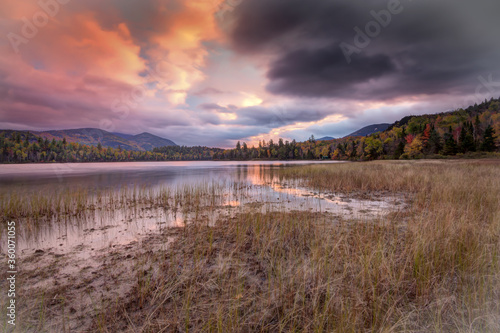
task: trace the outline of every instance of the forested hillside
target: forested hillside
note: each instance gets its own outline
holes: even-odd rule
[[[129,161],[170,161],[193,160],[211,160],[215,152],[222,151],[216,148],[171,146],[156,148],[152,151],[125,150],[120,147],[116,148],[107,147],[103,147],[100,143],[96,146],[82,144],[71,142],[67,142],[66,139],[60,140],[50,140],[41,138],[27,132],[13,132],[8,134],[4,133],[0,134],[0,163],[23,163],[36,162],[40,163],[51,162],[106,162]]]
[[[174,142],[165,138],[156,136],[146,132],[136,135],[131,135],[120,133],[113,133],[95,128],[82,128],[78,129],[56,130],[37,132],[30,132],[31,142],[40,136],[43,139],[61,141],[64,139],[69,143],[76,143],[85,145],[96,146],[100,143],[104,147],[119,148],[136,151],[147,151],[157,147],[170,146],[177,146]],[[14,132],[18,133],[22,136],[27,135],[28,131],[0,130],[0,136],[12,137]]]
[[[285,141],[280,138],[276,144],[272,139],[268,142],[260,142],[257,148],[248,148],[246,144],[238,143],[235,149],[227,150],[220,154],[215,155],[215,159],[323,159],[346,160],[395,159],[431,158],[470,155],[476,152],[498,152],[500,147],[500,100],[492,99],[465,109],[437,114],[417,116],[407,116],[390,126],[387,130],[364,137],[348,137],[326,141],[315,140],[313,136],[306,142]]]

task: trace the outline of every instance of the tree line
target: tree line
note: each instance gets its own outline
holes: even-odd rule
[[[152,151],[135,151],[119,148],[103,147],[99,142],[96,146],[83,144],[72,142],[67,142],[65,138],[63,140],[47,139],[33,135],[28,132],[16,132],[8,133],[4,132],[0,134],[0,163],[36,163],[59,162],[63,163],[72,162],[109,162],[132,161],[174,161],[197,160],[212,160],[214,154],[222,149],[202,147],[190,147],[172,146],[156,148]]]
[[[276,144],[273,140],[259,142],[258,147],[249,148],[246,143],[238,142],[235,148],[214,154],[214,160],[235,159],[239,160],[256,159],[305,160],[316,159],[351,160],[394,159],[436,158],[454,156],[479,152],[498,152],[500,147],[500,101],[496,98],[467,108],[439,114],[418,116],[407,116],[390,126],[387,130],[364,137],[350,137],[325,141],[317,141],[313,136],[305,142],[285,141],[280,138]]]
[[[418,116],[407,116],[390,126],[387,130],[364,137],[350,137],[325,141],[317,141],[313,136],[305,142],[288,141],[281,138],[276,141],[260,141],[257,147],[248,147],[246,143],[237,143],[235,149],[225,149],[201,147],[170,146],[155,148],[151,151],[133,151],[120,148],[103,147],[100,143],[94,146],[54,139],[50,140],[25,132],[0,131],[0,163],[92,162],[145,161],[185,161],[208,160],[257,160],[261,159],[300,160],[328,159],[341,160],[405,159],[449,157],[477,152],[500,152],[500,99],[492,99],[468,108],[439,114]]]

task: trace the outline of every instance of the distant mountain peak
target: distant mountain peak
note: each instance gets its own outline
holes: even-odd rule
[[[379,132],[385,131],[391,124],[383,123],[379,124],[375,124],[364,127],[344,137],[359,136],[366,136]]]
[[[326,136],[321,138],[316,139],[316,141],[328,141],[336,139],[334,137]]]
[[[162,138],[158,136],[152,134],[148,132],[142,132],[142,133],[135,135],[131,136],[134,137],[152,137],[164,139],[165,138]]]
[[[166,146],[177,146],[177,144],[172,141],[168,139],[157,136],[147,132],[144,132],[134,136],[129,140],[132,140],[136,142],[141,145],[141,146],[147,150],[151,150],[154,148]]]
[[[345,138],[353,136],[367,136],[377,132],[381,132],[386,130],[392,124],[382,123],[380,124],[375,124],[364,127],[344,137]],[[327,136],[316,139],[316,141],[330,141],[335,139],[334,137],[328,136]]]

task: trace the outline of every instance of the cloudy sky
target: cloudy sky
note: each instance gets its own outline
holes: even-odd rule
[[[486,98],[500,96],[500,2],[496,0],[359,0],[58,0],[1,0],[0,8],[0,128],[40,130],[94,127],[109,131],[136,134],[146,131],[171,139],[179,144],[230,147],[238,140],[255,143],[262,139],[279,138],[305,140],[311,135],[340,137],[366,125],[397,120],[408,114],[433,113],[458,108]]]

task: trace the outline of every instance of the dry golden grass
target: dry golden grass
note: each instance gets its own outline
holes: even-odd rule
[[[497,161],[454,161],[428,162],[380,162],[288,167],[280,172],[283,179],[301,179],[309,186],[326,191],[368,194],[381,191],[410,193],[412,198],[405,224],[396,213],[374,223],[343,224],[333,222],[328,215],[308,212],[282,213],[243,213],[210,227],[200,221],[187,226],[159,261],[160,277],[152,281],[138,277],[136,299],[101,314],[95,328],[103,332],[129,331],[135,332],[500,332],[500,291],[498,258],[500,247],[500,165]]]

